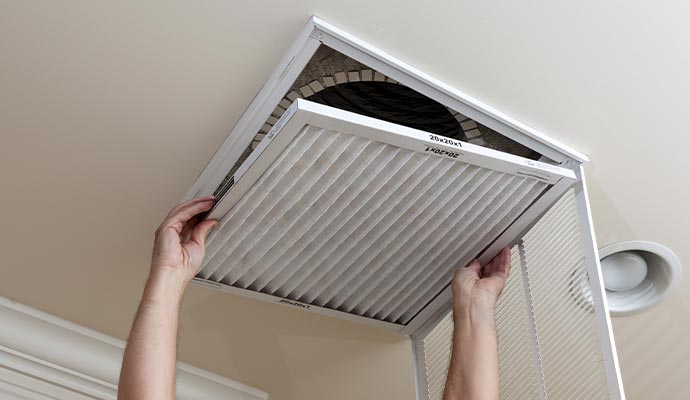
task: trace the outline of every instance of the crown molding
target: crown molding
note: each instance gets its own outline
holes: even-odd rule
[[[119,373],[125,342],[13,301],[0,297],[0,351],[0,397],[11,399],[51,400],[88,399],[116,400]],[[183,400],[214,400],[221,399],[244,400],[266,400],[269,396],[264,392],[238,382],[180,362],[177,366],[177,398]]]

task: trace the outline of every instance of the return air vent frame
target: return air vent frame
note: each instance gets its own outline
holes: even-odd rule
[[[597,323],[609,396],[613,399],[624,399],[614,340],[604,291],[582,165],[588,161],[587,156],[512,118],[441,81],[436,79],[369,44],[313,16],[304,29],[232,130],[225,141],[197,179],[185,198],[213,193],[235,162],[241,159],[264,124],[281,104],[292,85],[320,46],[327,46],[416,91],[518,143],[542,155],[555,163],[576,173],[575,183],[562,179],[537,200],[509,227],[492,243],[488,244],[479,257],[481,262],[486,262],[504,246],[517,244],[535,223],[572,187],[576,190],[577,213],[582,229],[583,251],[592,294],[593,308]],[[447,287],[406,326],[382,321],[364,321],[411,337],[413,350],[416,359],[415,372],[419,400],[426,400],[423,339],[427,333],[446,316],[450,307],[451,289]],[[360,321],[364,318],[342,312],[329,310],[324,312],[321,308],[276,297],[274,300],[289,306]],[[197,279],[198,284],[226,291],[264,299],[265,295]]]

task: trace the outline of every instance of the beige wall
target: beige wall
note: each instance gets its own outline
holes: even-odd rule
[[[145,278],[153,229],[169,207],[181,198],[312,12],[511,115],[587,153],[593,158],[588,170],[600,244],[635,238],[659,241],[677,251],[686,265],[690,260],[686,229],[690,222],[690,186],[686,184],[690,163],[687,153],[690,121],[690,56],[687,25],[688,5],[613,1],[552,2],[386,1],[117,1],[6,1],[0,1],[0,181],[2,188],[0,294],[118,337],[125,337]],[[409,341],[378,330],[193,287],[184,302],[180,351],[183,360],[266,390],[277,400],[414,398]],[[629,399],[690,398],[690,343],[685,339],[690,325],[690,281],[687,273],[678,293],[660,309],[614,322]]]

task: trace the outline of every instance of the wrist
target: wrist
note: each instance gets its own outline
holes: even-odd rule
[[[479,300],[475,299],[467,302],[457,303],[453,303],[453,318],[456,324],[467,326],[479,327],[479,326],[492,328],[495,329],[495,302]]]
[[[458,295],[454,294],[453,299],[453,310],[464,311],[474,310],[484,312],[492,311],[495,309],[496,301],[490,296],[481,293],[477,293],[474,295]]]
[[[151,272],[146,283],[142,303],[155,305],[179,307],[184,292],[189,282],[187,278],[180,272],[171,268],[152,268]]]

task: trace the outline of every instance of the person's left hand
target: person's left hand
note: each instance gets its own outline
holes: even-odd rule
[[[214,219],[207,219],[197,223],[196,216],[211,209],[213,205],[213,196],[191,199],[174,207],[160,226],[156,231],[152,260],[151,273],[164,272],[170,272],[179,277],[184,285],[190,282],[200,268],[205,254],[205,240],[209,232],[217,225],[218,221]]]

